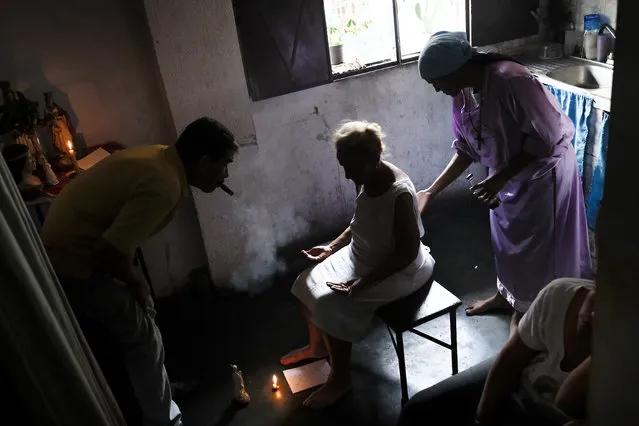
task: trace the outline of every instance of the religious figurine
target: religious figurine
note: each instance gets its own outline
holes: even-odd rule
[[[31,140],[31,144],[35,147],[36,155],[36,160],[37,164],[41,167],[45,179],[45,183],[49,186],[53,186],[58,185],[59,181],[50,164],[46,158],[44,152],[43,148],[37,135],[35,132],[34,132],[27,136]]]
[[[36,168],[36,161],[31,152],[31,142],[22,131],[33,115],[33,109],[30,110],[28,105],[18,103],[18,97],[11,87],[9,82],[1,81],[0,88],[3,103],[0,107],[0,134],[8,144],[3,149],[3,154],[21,193],[25,199],[37,195],[42,187],[42,183],[38,177],[33,174]]]
[[[250,397],[245,388],[243,377],[241,372],[236,365],[231,364],[232,372],[232,376],[234,384],[234,399],[241,404],[246,405],[250,403]]]
[[[17,103],[16,94],[11,88],[10,83],[3,80],[0,84],[0,89],[2,96],[3,103],[0,107],[0,134],[4,134],[13,133],[24,119],[24,111],[19,108]]]
[[[68,113],[61,107],[53,101],[52,92],[44,92],[45,105],[44,114],[44,124],[50,128],[53,145],[55,151],[58,156],[56,160],[56,167],[60,170],[65,170],[77,168],[73,141],[74,141],[75,130],[70,121]]]
[[[69,142],[73,142],[75,131],[70,121],[68,113],[61,107],[53,101],[52,92],[43,93],[45,101],[44,118],[44,122],[51,127],[52,135],[52,139],[54,142],[54,148],[60,153],[64,153],[68,152],[69,146]]]
[[[3,156],[18,188],[24,199],[28,199],[36,197],[41,191],[42,183],[39,178],[33,175],[35,168],[35,160],[29,154],[27,144],[13,143],[4,147],[2,151]]]
[[[35,172],[37,165],[36,160],[32,154],[33,150],[31,140],[27,136],[23,134],[15,135],[15,142],[16,142],[27,147],[26,155],[27,157],[25,165],[25,173],[31,173]]]
[[[0,82],[0,88],[2,92],[3,102],[0,119],[0,133],[11,133],[15,141],[26,145],[29,149],[29,156],[33,158],[28,159],[27,164],[32,165],[35,158],[35,163],[40,167],[45,180],[46,184],[52,186],[58,184],[58,180],[49,163],[46,158],[45,153],[36,132],[36,127],[40,121],[38,110],[38,103],[30,101],[26,98],[22,92],[12,90],[8,82]]]

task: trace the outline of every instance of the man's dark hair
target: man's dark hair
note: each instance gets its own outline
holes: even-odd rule
[[[238,149],[238,146],[233,135],[226,126],[214,119],[207,117],[202,117],[189,124],[182,132],[178,138],[175,147],[185,167],[188,167],[203,157],[208,156],[215,160],[223,157],[227,154],[229,150],[234,151]]]

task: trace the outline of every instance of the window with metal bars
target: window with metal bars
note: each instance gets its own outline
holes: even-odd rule
[[[376,68],[415,60],[429,37],[436,32],[441,30],[458,31],[466,31],[466,0],[325,0],[324,5],[331,63],[333,76],[338,77]]]
[[[251,98],[256,101],[328,83],[340,78],[415,61],[426,42],[433,33],[443,30],[468,32],[472,45],[482,46],[537,34],[537,25],[530,12],[538,8],[540,0],[233,0],[235,16],[247,84]]]

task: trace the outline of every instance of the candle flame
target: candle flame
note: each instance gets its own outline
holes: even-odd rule
[[[73,149],[73,145],[71,141],[69,140],[68,139],[67,144],[68,149],[72,151]]]
[[[277,386],[277,377],[274,373],[273,378],[273,386]]]

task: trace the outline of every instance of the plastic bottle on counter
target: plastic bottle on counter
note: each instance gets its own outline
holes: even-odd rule
[[[584,17],[584,38],[583,45],[584,55],[586,59],[593,60],[597,60],[597,42],[599,30],[601,25],[600,18],[600,14],[589,14]]]

